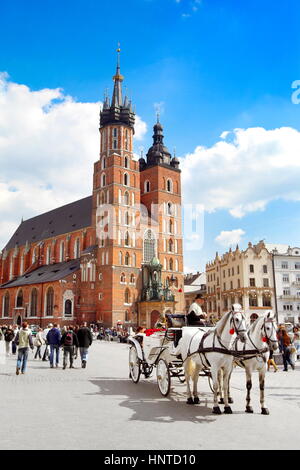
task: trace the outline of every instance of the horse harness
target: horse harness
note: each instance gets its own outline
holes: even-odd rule
[[[195,352],[199,353],[199,357],[202,363],[203,367],[208,368],[212,366],[206,356],[206,354],[211,352],[215,352],[227,355],[235,355],[235,352],[229,349],[222,343],[221,339],[216,330],[214,331],[209,331],[205,333],[202,337],[197,351]],[[233,327],[236,334],[248,331],[245,329],[240,329],[242,319],[236,328],[232,317],[229,324]],[[213,339],[213,345],[210,347],[204,347],[204,342],[206,338],[212,334],[214,334]],[[187,357],[186,359],[192,355],[190,349],[192,342],[198,331],[204,331],[200,329],[194,334],[190,341]],[[216,347],[215,345],[216,337],[222,347]],[[204,361],[206,362],[205,365]]]
[[[245,368],[244,361],[249,360],[255,358],[261,357],[264,362],[266,362],[265,354],[270,350],[267,346],[261,349],[257,348],[251,338],[248,332],[248,338],[255,349],[246,350],[246,342],[242,351],[238,351],[238,342],[239,338],[237,337],[234,342],[233,349],[229,349],[223,344],[219,335],[214,330],[213,345],[210,347],[204,347],[204,342],[206,338],[212,334],[212,330],[204,334],[201,339],[197,352],[199,356],[204,367],[211,367],[211,366],[206,356],[206,354],[211,352],[215,352],[227,355],[232,355],[241,366]],[[266,320],[263,325],[265,336],[267,343],[274,342],[271,338],[267,333],[266,328],[266,322],[273,322],[273,320]],[[191,356],[190,348],[193,340],[199,330],[193,335],[190,341],[187,357],[186,359]],[[234,326],[235,332],[238,334],[247,331],[243,329],[239,329],[240,325],[237,327]],[[221,347],[215,347],[215,341],[217,337]],[[232,317],[230,323],[234,323]]]

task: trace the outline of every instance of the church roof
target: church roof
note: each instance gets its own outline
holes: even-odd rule
[[[26,242],[33,243],[49,238],[55,237],[62,234],[76,231],[77,230],[91,226],[92,222],[92,195],[37,216],[21,222],[20,226],[18,228],[5,247],[6,251],[15,247],[16,245],[20,247],[26,244]]]
[[[79,258],[74,260],[48,265],[41,266],[36,269],[13,280],[1,285],[0,288],[7,288],[16,287],[33,284],[37,284],[56,281],[64,278],[80,269],[80,262]]]

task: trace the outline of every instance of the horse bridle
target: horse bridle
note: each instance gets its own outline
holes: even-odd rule
[[[274,341],[274,339],[271,339],[272,334],[274,330],[276,331],[275,324],[273,319],[265,319],[263,326],[264,331],[265,335],[266,341],[269,345],[269,343],[274,343],[278,342],[277,337]],[[266,327],[266,323],[272,323],[273,328],[272,329],[271,334],[269,337],[267,334]]]
[[[237,335],[239,336],[240,333],[244,333],[248,331],[247,330],[245,327],[244,329],[240,328],[241,325],[244,320],[245,322],[245,320],[244,316],[242,312],[238,312],[232,311],[232,316],[230,320],[230,325],[233,325],[234,330]],[[236,326],[233,316],[234,314],[238,314],[236,313],[240,313],[242,318],[241,319],[238,325]]]

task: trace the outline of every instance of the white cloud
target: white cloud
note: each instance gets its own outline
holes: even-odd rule
[[[0,163],[1,167],[0,182],[0,249],[7,243],[23,216],[25,219],[88,195],[92,193],[92,180],[93,164],[99,157],[99,115],[100,103],[82,103],[67,95],[60,89],[47,89],[32,91],[27,86],[11,82],[6,73],[0,73]],[[135,139],[141,140],[147,130],[146,124],[136,115]]]
[[[245,231],[241,229],[234,229],[236,230],[226,231],[221,231],[221,232],[215,239],[216,242],[222,246],[227,248],[233,245],[239,244],[241,240],[243,235],[245,235]]]
[[[285,127],[269,130],[258,128],[236,129],[231,132],[226,131],[221,134],[220,140],[209,148],[198,146],[193,153],[187,155],[181,159],[182,179],[185,201],[191,203],[203,203],[206,210],[211,212],[220,209],[228,210],[233,217],[241,218],[247,213],[265,209],[266,205],[270,202],[279,199],[300,201],[300,132],[290,127]]]

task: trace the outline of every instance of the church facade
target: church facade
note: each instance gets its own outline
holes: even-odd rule
[[[44,326],[54,321],[61,325],[85,321],[89,323],[100,323],[105,326],[114,326],[118,324],[153,326],[158,317],[166,313],[182,313],[184,309],[184,292],[181,193],[181,175],[178,159],[170,154],[164,143],[163,129],[159,121],[154,126],[153,143],[145,158],[135,159],[133,153],[133,143],[135,116],[131,102],[122,92],[123,77],[120,72],[119,53],[112,98],[106,97],[100,115],[100,158],[94,163],[93,186],[92,195],[22,222],[0,254],[0,324],[19,323],[25,319],[30,323]]]

